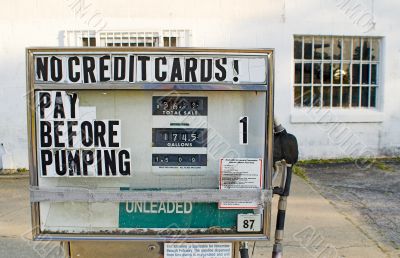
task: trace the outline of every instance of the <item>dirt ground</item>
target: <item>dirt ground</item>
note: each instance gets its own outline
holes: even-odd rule
[[[392,248],[396,251],[400,250],[400,161],[386,160],[373,165],[367,168],[359,168],[355,163],[339,164],[335,164],[303,165],[309,182],[342,213],[354,219],[354,223],[362,230],[373,237],[377,237],[379,242],[384,244],[383,248]]]

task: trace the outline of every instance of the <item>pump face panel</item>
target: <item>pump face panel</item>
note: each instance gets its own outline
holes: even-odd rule
[[[268,237],[270,222],[269,202],[260,203],[270,188],[271,147],[267,140],[271,133],[272,103],[270,96],[271,82],[272,51],[242,50],[175,49],[171,50],[131,48],[121,49],[83,49],[27,49],[28,83],[28,126],[29,124],[32,218],[35,237],[39,239],[48,234],[55,240],[80,238],[89,239],[120,237],[127,240],[169,239],[173,236],[189,238],[203,237],[223,239],[234,238],[263,239]],[[230,190],[235,191],[236,199],[216,196]],[[263,196],[258,199],[251,199],[249,191]]]

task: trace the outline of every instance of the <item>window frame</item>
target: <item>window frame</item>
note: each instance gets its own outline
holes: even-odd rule
[[[381,103],[381,97],[383,93],[382,80],[382,61],[383,37],[375,36],[339,35],[294,34],[292,40],[292,52],[291,94],[292,108],[297,109],[302,109],[306,108],[315,109],[328,109],[359,110],[363,109],[370,110],[379,110]],[[304,64],[311,64],[310,75],[310,82],[305,84],[304,77]],[[320,83],[314,83],[314,70],[315,64],[320,64]],[[330,68],[330,74],[329,83],[324,83],[324,64],[328,64]],[[334,83],[334,68],[335,63],[339,65],[340,77],[340,83]],[[360,43],[360,56],[358,60],[354,58],[354,42],[358,40]],[[325,51],[325,39],[330,39],[330,59],[324,59]],[[353,83],[353,65],[359,65],[359,70],[358,83]],[[315,59],[315,42],[321,42],[321,58]],[[368,83],[363,83],[362,76],[363,65],[368,65]],[[344,40],[350,40],[350,46],[349,59],[344,59],[345,47]],[[311,39],[311,57],[309,60],[306,55],[305,41]],[[343,82],[343,69],[345,65],[349,65],[348,84]],[[334,59],[335,48],[334,43],[338,42],[340,39],[340,59]],[[353,98],[352,93],[354,88],[358,88],[358,101],[357,106],[352,106]],[[363,59],[364,41],[368,42],[369,55],[367,60]],[[333,99],[334,95],[333,90],[340,90],[338,106],[333,104]],[[319,96],[318,105],[314,105],[314,89],[319,88]],[[329,105],[325,105],[324,100],[324,92],[326,89],[329,93]],[[348,89],[348,100],[344,103],[343,98],[344,87]],[[310,89],[307,93],[310,97],[309,102],[304,103],[305,92],[305,88]],[[367,103],[363,102],[362,92],[367,87]],[[375,81],[372,80],[372,68],[375,64]],[[300,54],[296,49],[299,41],[301,44]],[[296,72],[300,64],[300,78],[297,77]],[[299,90],[300,98],[300,103],[295,100]],[[374,106],[372,102],[371,94],[375,94]],[[378,50],[373,50],[373,46],[378,46]],[[371,59],[375,53],[375,60]],[[301,58],[298,58],[299,53]]]
[[[149,30],[121,31],[123,30],[107,31],[81,30],[68,30],[64,31],[64,46],[75,47],[190,47],[191,43],[191,31],[186,29],[166,29],[162,30]],[[94,46],[90,43],[94,41]],[[86,45],[84,44],[86,39]]]

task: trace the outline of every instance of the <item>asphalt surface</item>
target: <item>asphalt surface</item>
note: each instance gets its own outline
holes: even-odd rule
[[[400,161],[385,161],[386,168],[380,170],[378,165],[372,166],[366,169],[360,168],[355,164],[352,163],[339,165],[312,165],[302,166],[306,169],[306,174],[311,184],[340,211],[353,220],[356,225],[362,230],[378,241],[384,244],[383,248],[393,248],[394,252],[398,254],[400,249]]]
[[[288,201],[288,209],[284,241],[284,258],[306,258],[327,257],[338,258],[349,257],[353,258],[400,257],[400,250],[396,249],[399,243],[400,195],[400,164],[389,164],[395,171],[389,172],[376,169],[360,170],[351,164],[336,166],[310,166],[306,167],[309,180],[309,184],[297,176],[293,178],[291,195]],[[62,252],[57,242],[37,242],[31,241],[31,232],[29,198],[29,182],[27,177],[17,178],[0,176],[0,257],[8,258],[21,257],[44,258],[63,257]],[[267,242],[257,242],[252,258],[270,257],[273,241]],[[273,200],[272,228],[274,228],[276,217],[277,197]],[[104,257],[125,257],[113,255]],[[83,255],[79,257],[93,257]]]
[[[30,217],[29,194],[29,179],[26,177],[0,176],[0,258],[49,258],[62,257],[62,250],[59,243],[46,241],[40,242],[32,242],[32,238]]]

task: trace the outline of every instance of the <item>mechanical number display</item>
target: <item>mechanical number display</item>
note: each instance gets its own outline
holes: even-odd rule
[[[208,101],[207,97],[179,96],[153,96],[152,103],[153,124],[160,124],[161,120],[163,127],[153,126],[152,133],[152,144],[153,148],[152,161],[153,168],[173,167],[189,169],[199,167],[203,167],[207,166],[207,129]],[[174,147],[174,151],[170,150]]]

